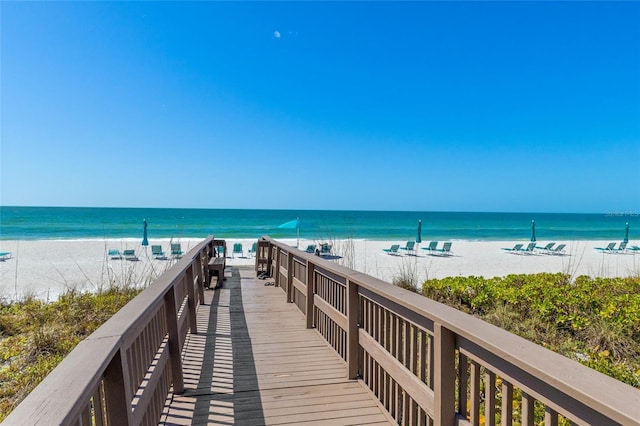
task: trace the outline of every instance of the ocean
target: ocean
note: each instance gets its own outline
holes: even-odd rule
[[[623,240],[626,223],[629,223],[629,240],[640,240],[640,214],[636,212],[608,212],[600,214],[523,213],[368,211],[282,210],[190,209],[136,208],[20,207],[2,206],[0,210],[0,239],[9,240],[142,238],[143,220],[147,221],[149,238],[204,238],[210,234],[218,238],[257,238],[266,235],[276,238],[296,238],[298,231],[300,238],[321,240],[326,239],[408,240],[416,238],[418,221],[422,220],[422,240],[529,240],[532,232],[532,221],[535,220],[535,232],[538,240]],[[278,228],[281,224],[300,218],[299,229]]]

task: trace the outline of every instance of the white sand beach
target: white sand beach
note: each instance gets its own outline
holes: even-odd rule
[[[415,277],[415,282],[420,283],[427,278],[441,278],[449,276],[479,276],[490,277],[524,273],[563,272],[574,276],[583,275],[610,277],[640,276],[640,251],[621,254],[610,254],[597,251],[594,247],[604,247],[610,241],[566,241],[564,255],[533,254],[529,255],[508,253],[501,248],[512,248],[517,241],[452,241],[452,256],[429,255],[423,248],[429,243],[424,241],[417,250],[417,256],[407,254],[400,249],[401,255],[390,255],[382,250],[394,244],[405,245],[406,241],[338,240],[329,242],[333,245],[332,253],[341,257],[333,261],[389,282],[395,277],[409,275]],[[151,254],[151,246],[143,248],[138,239],[121,239],[117,240],[70,240],[0,241],[0,252],[12,252],[12,257],[0,263],[0,298],[11,300],[28,296],[34,296],[44,300],[53,300],[68,290],[95,291],[113,284],[145,286],[173,264],[173,260],[156,260]],[[247,253],[255,239],[228,239],[228,265],[253,265],[255,259]],[[109,249],[134,249],[140,261],[117,260],[109,259],[107,255]],[[172,242],[180,242],[184,253],[200,241],[196,239],[179,239]],[[164,252],[169,252],[169,239],[150,240],[150,245],[162,245]],[[243,244],[243,255],[230,256],[234,242]],[[316,241],[300,240],[300,248],[305,248]],[[285,243],[293,245],[297,240],[283,239]],[[547,241],[539,241],[538,246],[544,246]],[[633,240],[628,246],[640,245]],[[526,246],[527,241],[518,241]]]

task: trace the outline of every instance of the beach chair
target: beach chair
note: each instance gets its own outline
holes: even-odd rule
[[[434,252],[438,254],[440,256],[450,256],[453,254],[451,250],[452,244],[451,242],[446,242],[443,244],[443,248],[434,250]]]
[[[389,248],[383,249],[383,251],[390,255],[399,255],[401,254],[397,251],[400,249],[400,245],[398,244],[394,244]]]
[[[248,255],[251,257],[256,254],[257,248],[257,244],[258,243],[254,242],[251,247],[248,251]]]
[[[171,256],[174,258],[181,258],[184,254],[181,248],[181,244],[179,243],[172,243],[170,244],[171,252]]]
[[[560,244],[554,248],[553,248],[548,251],[548,254],[555,255],[560,255],[564,254],[564,250],[566,246],[566,244]]]
[[[152,251],[152,255],[155,259],[162,260],[166,260],[168,259],[165,254],[163,250],[161,245],[152,245],[151,247]]]
[[[109,250],[108,251],[108,258],[111,259],[116,260],[124,258],[118,249],[111,249]]]
[[[315,253],[316,247],[316,245],[314,244],[309,244],[305,250],[306,253],[311,253],[311,254]]]
[[[11,258],[12,256],[11,252],[0,252],[0,261],[5,261]]]
[[[518,255],[521,251],[523,246],[523,244],[515,244],[513,248],[502,248],[502,250],[512,253],[517,253]]]
[[[609,243],[606,247],[603,248],[601,247],[597,247],[594,249],[603,252],[608,252],[610,253],[614,251],[616,242],[611,242],[613,243]]]
[[[331,255],[331,253],[332,245],[331,245],[327,243],[322,243],[320,246],[320,256],[327,256]]]
[[[551,242],[544,246],[545,247],[536,246],[536,250],[537,249],[546,254],[547,253],[551,250],[555,243],[553,242]]]
[[[526,248],[522,249],[519,250],[520,253],[525,254],[533,254],[536,247],[536,243],[534,242],[532,242],[528,244]]]
[[[233,257],[235,257],[235,254],[239,254],[241,258],[243,255],[243,248],[241,243],[236,243],[233,245],[232,256]]]
[[[406,251],[408,255],[412,253],[415,254],[415,241],[407,241],[405,247],[401,247],[401,249]]]
[[[437,248],[438,241],[431,241],[427,247],[423,247],[422,249],[430,253],[435,251]]]
[[[616,249],[614,249],[614,252],[618,253],[622,253],[626,252],[627,246],[627,242],[622,242],[618,245],[620,246]]]
[[[122,254],[126,260],[131,261],[137,261],[140,259],[136,256],[135,251],[136,250],[130,249],[126,250],[123,250]]]

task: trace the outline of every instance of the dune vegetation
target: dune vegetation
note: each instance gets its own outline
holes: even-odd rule
[[[0,304],[0,422],[4,419],[71,350],[83,339],[95,330],[137,294],[141,290],[130,287],[119,288],[114,287],[98,293],[80,293],[72,290],[53,302],[47,303],[35,298],[27,298],[19,302]]]
[[[570,275],[541,273],[532,275],[516,275],[487,279],[480,277],[457,277],[427,280],[420,289],[423,295],[468,313],[581,363],[634,387],[640,388],[640,278],[595,278],[580,276],[571,281]]]

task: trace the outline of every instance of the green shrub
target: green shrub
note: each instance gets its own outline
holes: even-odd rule
[[[594,369],[635,387],[640,387],[640,278],[593,278],[586,276],[577,277],[572,283],[568,275],[543,273],[531,275],[516,275],[487,279],[480,277],[455,277],[425,281],[422,288],[423,295],[476,316],[491,323],[580,362]]]

